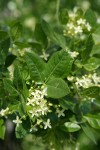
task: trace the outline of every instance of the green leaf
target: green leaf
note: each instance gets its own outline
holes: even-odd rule
[[[35,39],[42,44],[42,45],[44,49],[47,45],[48,44],[47,37],[44,32],[42,28],[41,24],[38,23],[36,26],[34,34],[35,34]]]
[[[93,39],[91,35],[90,34],[86,42],[86,47],[84,51],[82,53],[82,59],[85,61],[88,59],[92,50],[92,48],[94,44],[94,43]]]
[[[60,22],[63,24],[67,24],[69,17],[67,9],[62,9],[61,11],[60,9],[59,18]]]
[[[81,94],[83,97],[85,95],[89,97],[100,97],[100,87],[93,86],[88,88],[87,88],[82,91]]]
[[[41,53],[42,48],[43,48],[41,44],[38,42],[29,42],[30,48],[31,46],[35,53],[36,52]]]
[[[29,119],[25,120],[24,120],[21,125],[20,123],[18,127],[16,125],[16,128],[15,133],[17,138],[24,138],[28,133],[29,135],[29,131],[31,127],[30,124],[30,120]]]
[[[5,127],[3,119],[0,119],[0,139],[4,140],[5,134]]]
[[[46,83],[47,92],[47,96],[53,98],[60,98],[66,96],[70,91],[66,82],[60,78],[54,78],[50,80]]]
[[[42,20],[42,27],[45,33],[53,42],[57,44],[63,48],[66,48],[66,42],[64,36],[61,35],[63,34],[57,33],[55,32],[53,28],[52,30],[52,28],[46,21]]]
[[[92,102],[91,101],[87,99],[86,101],[82,101],[79,106],[79,108],[82,114],[85,115],[91,112],[92,108]]]
[[[66,51],[62,50],[62,51],[55,52],[51,57],[48,62],[46,66],[45,75],[46,73],[47,79],[53,76],[58,77],[64,78],[67,77],[71,70],[73,60],[72,59]]]
[[[30,71],[30,75],[32,79],[38,82],[43,82],[44,80],[44,76],[43,72],[45,68],[45,64],[43,60],[36,54],[35,53],[31,53],[27,52],[25,56],[25,59]]]
[[[4,64],[5,62],[5,60],[8,54],[8,52],[10,45],[10,38],[8,38],[6,39],[0,43],[0,64]]]
[[[90,9],[88,9],[85,14],[85,17],[88,22],[95,27],[96,25],[97,20],[94,12]]]
[[[92,58],[89,58],[85,65],[82,66],[88,71],[92,71],[96,69],[100,66],[100,59],[95,57],[90,57]]]
[[[73,100],[69,97],[65,98],[59,99],[60,106],[65,109],[69,109],[73,112],[75,112],[75,106],[76,104],[74,100]]]
[[[61,140],[64,140],[64,137],[62,131],[61,130],[57,129],[57,127],[55,128],[53,130],[51,129],[46,132],[45,136],[44,136],[45,143],[48,143],[49,146],[49,149],[63,150],[63,148],[61,144]],[[50,143],[52,143],[51,145]],[[49,144],[50,144],[50,145]]]
[[[90,125],[91,126],[96,129],[100,129],[100,115],[93,115],[89,114],[89,115],[83,117],[86,119]]]
[[[5,63],[5,67],[9,67],[13,62],[16,58],[16,56],[12,54],[9,54],[6,58]]]
[[[87,136],[89,138],[96,144],[96,140],[95,136],[91,127],[90,127],[86,124],[82,125],[81,126],[84,132]]]
[[[92,35],[93,37],[93,41],[94,39],[95,44],[100,44],[100,27],[98,27]]]
[[[1,30],[0,33],[0,42],[6,39],[8,36],[7,32]]]
[[[12,38],[14,42],[20,38],[21,38],[22,33],[23,29],[22,24],[21,26],[20,22],[16,22],[16,24],[15,22],[11,28],[11,32]]]
[[[29,43],[21,42],[17,41],[13,43],[17,46],[19,46],[17,47],[21,49],[30,47]]]
[[[14,78],[13,82],[15,86],[19,89],[23,89],[23,82],[21,74],[21,72],[18,66],[15,66],[14,71]]]
[[[91,52],[91,56],[95,54],[100,54],[100,44],[95,44],[97,45],[94,45]]]
[[[63,126],[61,126],[61,129],[66,132],[76,132],[76,131],[80,130],[80,126],[78,124],[70,122],[65,122]]]
[[[10,96],[18,96],[20,94],[18,92],[13,85],[12,81],[8,79],[4,79],[3,82],[5,91],[7,91],[8,92]]]

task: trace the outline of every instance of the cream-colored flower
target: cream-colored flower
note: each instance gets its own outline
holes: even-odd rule
[[[99,85],[100,83],[100,77],[96,75],[98,74],[94,73],[92,76],[93,82],[96,84],[94,85]]]
[[[83,26],[86,22],[86,20],[81,18],[78,20],[77,21],[78,26],[79,25],[83,24]]]
[[[66,78],[70,81],[73,81],[74,79],[74,77],[73,76],[69,76]]]
[[[58,118],[62,116],[64,117],[65,116],[64,111],[66,110],[63,109],[61,110],[57,108],[56,113],[57,111],[58,117]]]
[[[51,124],[50,119],[46,119],[48,120],[45,122],[43,122],[44,126],[44,129],[51,128]]]
[[[74,27],[74,30],[75,34],[80,33],[84,32],[83,31],[81,26],[76,26],[78,27]]]
[[[30,105],[34,106],[34,99],[27,98],[28,102],[27,101],[26,105]]]
[[[17,125],[18,128],[19,124],[23,123],[22,122],[19,118],[19,116],[16,116],[16,119],[12,121]]]
[[[91,27],[92,28],[89,23],[86,23],[85,25],[88,31],[91,31]]]
[[[2,109],[0,112],[0,116],[5,116],[6,118],[6,114],[7,116],[10,112],[9,113],[9,108],[7,107],[6,109]]]
[[[73,52],[69,51],[68,52],[72,58],[74,58],[78,56],[80,54],[78,52],[74,51]]]
[[[67,26],[69,29],[73,29],[74,28],[74,24],[71,22],[72,23],[68,23]]]

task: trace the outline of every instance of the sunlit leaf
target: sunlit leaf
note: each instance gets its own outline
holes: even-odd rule
[[[91,71],[97,69],[100,65],[100,59],[95,57],[91,57],[91,59],[90,57],[85,65],[83,65],[86,70]]]
[[[58,77],[64,78],[67,77],[71,70],[73,60],[72,59],[66,51],[62,50],[62,51],[55,52],[51,57],[48,62],[46,66],[46,70],[45,71],[47,78],[49,78],[53,76]]]
[[[47,96],[53,98],[59,98],[63,97],[69,93],[70,91],[66,82],[60,78],[54,78],[50,80],[46,83],[47,92]]]
[[[65,122],[63,126],[60,128],[66,132],[75,132],[79,130],[80,130],[80,126],[78,124],[70,122]]]
[[[4,140],[5,136],[5,125],[3,119],[0,119],[0,139]]]

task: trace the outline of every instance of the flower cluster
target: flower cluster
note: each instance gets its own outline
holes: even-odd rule
[[[68,80],[73,82],[74,80],[75,82],[75,86],[76,84],[77,88],[83,87],[84,88],[88,88],[92,86],[99,86],[100,88],[100,77],[95,73],[91,74],[86,75],[86,74],[81,77],[78,77],[74,78],[73,76],[69,77],[67,77]]]
[[[35,117],[34,116],[38,117],[42,115],[46,115],[49,109],[47,102],[48,101],[44,99],[45,93],[46,92],[37,89],[35,90],[31,92],[30,91],[30,95],[28,99],[27,97],[27,101],[26,105],[29,106],[29,112],[31,115],[31,117]],[[31,89],[32,91],[32,88]]]
[[[65,36],[68,35],[68,34],[73,36],[81,34],[85,31],[90,32],[92,28],[90,24],[86,21],[87,20],[83,18],[79,18],[77,15],[78,14],[75,14],[71,15],[73,14],[69,15],[69,20],[64,31],[64,34]]]
[[[40,125],[42,123],[44,125],[44,129],[51,128],[51,126],[50,119],[47,119],[47,121],[45,121],[40,117],[46,115],[47,115],[48,112],[50,112],[50,107],[51,103],[47,102],[47,100],[43,97],[46,95],[46,91],[44,90],[35,89],[35,91],[31,86],[30,93],[30,94],[28,98],[27,99],[27,104],[26,102],[28,112],[30,117],[33,118],[34,116],[37,120],[37,125]]]

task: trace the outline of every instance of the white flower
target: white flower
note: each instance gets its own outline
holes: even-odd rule
[[[73,81],[74,79],[74,77],[72,76],[70,76],[66,78],[70,81]]]
[[[80,25],[81,24],[85,24],[86,22],[86,20],[81,18],[78,20],[77,19],[77,24]]]
[[[79,87],[83,85],[83,81],[77,77],[76,78],[76,83],[75,83],[77,87]]]
[[[73,29],[74,28],[74,24],[71,22],[72,23],[68,23],[67,26],[69,29]]]
[[[78,52],[74,51],[73,52],[69,51],[68,52],[72,58],[74,58],[78,56],[80,54]]]
[[[34,102],[33,104],[34,100],[33,99],[27,98],[28,102],[27,101],[26,105],[33,105],[34,107]]]
[[[32,114],[31,117],[37,116],[38,117],[39,116],[39,112],[42,111],[38,108],[36,108],[34,107],[33,109],[28,112]]]
[[[80,87],[87,88],[93,85],[92,78],[91,80],[90,75],[85,75],[80,78],[76,77],[76,83],[75,83],[78,88]]]
[[[50,119],[47,119],[47,122],[43,122],[44,126],[44,129],[51,128],[51,126]]]
[[[95,84],[98,85],[100,82],[100,77],[96,75],[98,74],[94,73],[92,76],[92,78]]]
[[[44,52],[43,53],[43,54],[39,56],[42,58],[47,61],[49,56],[50,56],[50,55]]]
[[[29,101],[25,104],[28,105],[30,105],[29,109],[28,110],[28,111],[31,115],[31,117],[35,117],[34,116],[38,117],[42,115],[46,115],[49,111],[49,107],[50,107],[48,103],[47,104],[47,100],[44,99],[44,97],[46,94],[47,89],[43,87],[41,87],[41,90],[35,89],[37,90],[32,89],[30,92],[30,96],[27,100]]]
[[[0,112],[1,117],[2,116],[7,116],[5,115],[9,114],[9,108],[7,107],[6,109],[2,109]]]
[[[57,108],[56,113],[57,111],[58,117],[64,116],[63,117],[65,116],[64,111],[66,110],[63,109],[61,110]]]
[[[19,118],[19,116],[16,116],[16,120],[13,120],[13,121],[17,126],[18,127],[21,122],[22,124],[22,122]]]
[[[92,84],[92,80],[90,78],[83,76],[82,79],[83,77],[82,81],[83,83],[83,87],[86,88],[90,87]]]
[[[83,31],[81,26],[76,26],[78,27],[74,27],[74,30],[75,34],[80,33],[84,32]]]
[[[92,28],[89,23],[85,23],[87,24],[85,25],[88,31],[91,31],[91,27]]]

